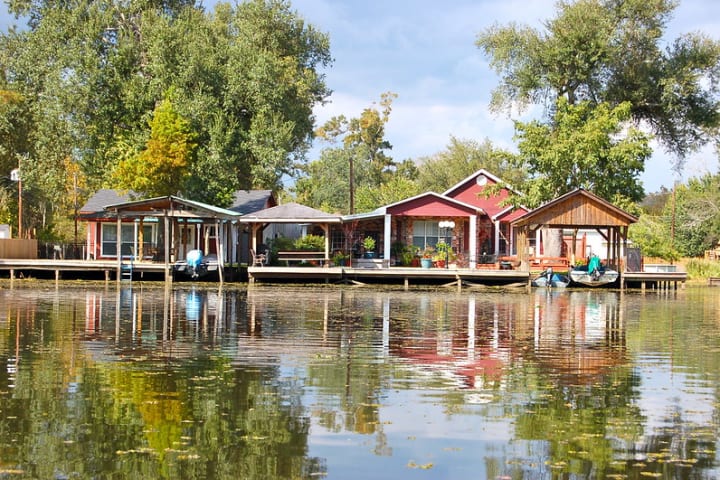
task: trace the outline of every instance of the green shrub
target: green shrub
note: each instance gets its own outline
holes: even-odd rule
[[[324,251],[325,247],[325,237],[323,236],[309,234],[304,237],[299,238],[294,241],[294,249],[304,251]]]
[[[688,275],[692,278],[699,278],[720,277],[720,262],[716,261],[711,261],[703,259],[693,258],[688,261],[686,268]]]

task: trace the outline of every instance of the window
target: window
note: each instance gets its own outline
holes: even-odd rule
[[[431,246],[433,247],[439,242],[439,227],[437,221],[431,221],[417,220],[413,222],[413,244],[421,249]]]
[[[117,257],[117,228],[116,224],[103,224],[101,231],[101,255],[104,257]],[[121,250],[123,256],[130,256],[134,254],[133,249],[136,243],[135,238],[135,230],[136,226],[133,224],[123,224],[121,227]],[[143,248],[144,252],[148,252],[152,245],[153,231],[153,225],[144,224],[143,229]]]

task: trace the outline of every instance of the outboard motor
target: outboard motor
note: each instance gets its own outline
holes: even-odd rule
[[[202,250],[196,249],[197,250],[192,250],[187,253],[186,258],[187,271],[189,275],[193,278],[197,278],[199,276],[199,272],[200,266],[202,262],[203,256]]]

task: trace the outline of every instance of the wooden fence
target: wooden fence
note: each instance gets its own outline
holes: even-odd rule
[[[0,259],[38,259],[38,244],[37,239],[0,239]]]

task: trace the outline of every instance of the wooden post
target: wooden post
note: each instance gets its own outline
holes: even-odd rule
[[[220,222],[217,218],[215,223],[216,233],[215,237],[216,241],[216,246],[218,262],[218,270],[219,280],[221,285],[223,284],[224,276],[223,268],[224,264],[224,260],[223,243],[221,240]]]
[[[170,261],[169,263],[170,255],[170,237],[169,218],[165,210],[163,225],[164,229],[164,259],[165,273],[166,281],[171,281],[170,268]]]
[[[122,269],[122,253],[121,249],[122,243],[121,224],[121,218],[119,210],[116,210],[116,250],[117,258],[116,281],[121,281]]]

